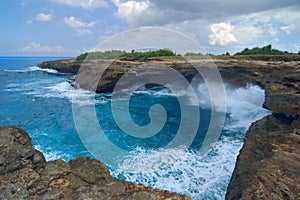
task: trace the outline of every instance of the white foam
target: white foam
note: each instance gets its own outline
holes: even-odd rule
[[[195,152],[191,152],[183,149],[166,149],[151,151],[145,151],[142,149],[138,149],[125,158],[119,165],[117,169],[113,171],[113,175],[118,176],[125,176],[126,180],[138,183],[142,183],[158,189],[164,189],[188,195],[195,199],[224,199],[226,189],[235,165],[236,158],[243,143],[243,138],[244,134],[249,127],[251,123],[269,114],[270,111],[262,108],[265,96],[264,90],[257,86],[252,85],[248,85],[244,88],[233,88],[229,84],[225,84],[226,101],[227,111],[229,116],[226,120],[224,131],[230,133],[237,132],[242,136],[236,135],[222,136],[220,140],[214,144],[213,148],[208,154],[201,156]],[[210,96],[204,83],[200,83],[195,87],[197,92],[198,102],[190,102],[199,104],[204,108],[210,108]],[[153,95],[171,95],[168,90],[158,91],[138,91],[138,93]],[[173,163],[168,163],[168,160],[175,160],[172,158],[179,158]],[[179,91],[179,94],[183,95],[185,91]]]
[[[227,109],[230,116],[231,121],[226,123],[225,129],[228,130],[235,131],[241,129],[245,132],[253,122],[258,120],[271,113],[269,110],[262,108],[264,102],[265,96],[264,90],[257,86],[249,84],[244,88],[233,88],[228,85],[226,88],[227,100]]]
[[[51,81],[49,80],[38,80],[40,81],[35,81],[28,83],[12,83],[8,84],[6,89],[5,90],[5,91],[14,92],[22,92],[26,94],[34,94],[39,93],[36,91],[40,90],[43,85],[51,84]]]
[[[12,70],[6,69],[3,71],[8,72],[18,72],[23,73],[33,71],[43,71],[49,73],[55,74],[59,72],[58,71],[54,69],[42,68],[40,68],[36,66],[32,66],[21,70]]]
[[[157,90],[138,90],[134,91],[134,94],[142,94],[154,96],[174,96],[176,95],[169,90],[165,88],[163,89],[155,91]]]
[[[146,89],[144,86],[140,87],[135,86],[137,85],[132,85],[134,86],[122,90],[123,93],[131,94],[130,92],[134,91],[132,94],[136,94],[136,95],[140,94],[154,96],[158,96],[156,97],[163,96],[173,96],[175,97],[187,95],[187,94],[186,90],[180,89],[174,91],[169,89],[169,88],[173,88],[168,86],[170,85],[166,85],[164,88],[160,86],[149,89]],[[137,90],[133,90],[136,88],[138,88]]]
[[[186,152],[186,150],[182,148],[162,148],[158,150],[146,150],[142,148],[138,147],[135,150],[131,151],[131,153],[120,161],[120,163],[118,163],[118,171],[122,173],[127,172],[125,171],[132,172],[142,173],[155,171],[160,168],[163,168],[170,165],[175,160],[184,156]]]
[[[59,151],[55,151],[51,149],[44,149],[40,146],[42,145],[34,145],[34,148],[42,152],[43,152],[44,158],[45,156],[46,161],[51,161],[66,157],[70,157],[71,156]]]
[[[36,66],[29,67],[29,70],[32,71],[43,71],[49,73],[54,73],[54,74],[58,73],[58,71],[54,69],[44,68],[40,68]]]
[[[49,90],[48,91],[47,93],[42,95],[43,97],[50,98],[65,98],[69,100],[73,103],[76,103],[82,106],[89,105],[104,104],[108,102],[110,100],[106,98],[107,97],[97,95],[99,99],[95,100],[95,96],[96,96],[94,92],[78,88],[76,89],[71,86],[68,82],[64,81],[56,84],[55,85],[46,87],[45,89]]]
[[[119,164],[119,167],[115,175],[122,174],[125,176],[126,180],[147,185],[159,189],[163,189],[188,195],[195,199],[204,199],[208,198],[217,199],[223,199],[226,191],[226,188],[234,167],[234,162],[238,152],[242,145],[242,142],[237,140],[233,140],[223,137],[220,141],[216,143],[211,153],[207,156],[202,157],[196,153],[180,149],[165,149],[161,151],[144,152],[140,151],[127,158],[124,162]],[[169,160],[170,157],[177,157],[176,161],[167,165],[162,165],[161,169],[158,165]],[[131,173],[126,171],[129,169],[138,169],[138,173]],[[154,168],[157,170],[153,171],[149,170],[149,168]]]
[[[78,89],[73,88],[69,83],[65,81],[61,82],[54,82],[50,79],[45,79],[41,80],[24,84],[25,83],[11,83],[7,85],[5,91],[12,92],[20,92],[27,95],[34,95],[35,97],[50,98],[56,98],[67,99],[73,103],[77,103],[83,106],[86,105],[90,105],[105,104],[110,100],[106,96],[102,95],[95,94],[94,92],[78,88]],[[98,98],[95,100],[95,96]]]

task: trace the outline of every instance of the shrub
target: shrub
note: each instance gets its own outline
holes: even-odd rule
[[[242,51],[235,54],[236,55],[280,55],[289,54],[289,52],[285,51],[281,51],[277,49],[272,49],[272,45],[270,43],[269,45],[261,47],[262,48],[256,47],[251,49],[247,48],[246,48]]]
[[[82,60],[89,59],[87,60],[96,59],[113,59],[117,58],[126,53],[125,51],[117,50],[109,50],[111,51],[97,52],[87,52],[82,54],[78,56],[77,56],[76,60]]]
[[[152,57],[172,56],[176,56],[176,55],[171,49],[163,48],[165,49],[160,49],[155,51],[139,52],[135,52],[133,49],[130,53],[123,51],[119,50],[115,50],[100,52],[87,52],[77,56],[76,60],[93,59],[114,59],[120,57],[124,58],[122,59],[136,60],[145,61]]]

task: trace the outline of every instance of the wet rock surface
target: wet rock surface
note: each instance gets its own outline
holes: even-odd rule
[[[244,144],[237,159],[236,165],[230,182],[227,190],[226,199],[300,199],[300,61],[286,60],[261,60],[257,59],[247,60],[228,59],[224,60],[220,59],[210,60],[211,59],[185,61],[179,60],[166,60],[161,59],[148,61],[150,64],[159,66],[162,65],[171,67],[178,71],[189,80],[198,73],[192,65],[196,65],[208,70],[213,66],[217,66],[221,74],[224,81],[229,82],[238,87],[250,84],[260,85],[266,91],[266,97],[264,107],[272,111],[272,114],[252,124],[246,135]],[[79,71],[75,81],[77,86],[95,91],[100,93],[107,92],[112,92],[115,85],[121,76],[126,72],[134,73],[142,63],[138,62],[116,61],[107,63],[107,61],[88,61]],[[59,62],[55,62],[55,68],[50,65],[41,65],[41,67],[54,68],[60,71],[59,67]],[[99,75],[103,76],[99,82]],[[68,68],[63,65],[63,70]],[[111,66],[106,70],[107,65]]]
[[[16,127],[0,127],[0,199],[105,199],[130,199],[134,200],[138,199],[142,200],[147,199],[151,199],[155,200],[160,199],[191,199],[188,197],[166,191],[158,190],[149,188],[143,185],[134,185],[133,183],[111,177],[110,173],[102,162],[98,160],[94,160],[88,157],[78,157],[72,160],[68,163],[60,159],[52,161],[46,162],[42,153],[32,147],[30,138],[26,132]]]

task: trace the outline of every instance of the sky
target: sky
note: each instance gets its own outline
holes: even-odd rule
[[[292,52],[300,52],[300,0],[254,0],[250,1],[234,0],[0,0],[0,56],[75,56],[91,49],[112,36],[132,29],[158,27],[179,32],[194,40],[208,52],[216,54],[221,54],[226,52],[235,53],[244,49],[271,44],[275,48]],[[145,40],[151,36],[150,31],[143,31],[142,35],[130,41],[130,36],[125,38],[131,42],[139,44],[139,40]],[[184,42],[178,41],[178,46]]]

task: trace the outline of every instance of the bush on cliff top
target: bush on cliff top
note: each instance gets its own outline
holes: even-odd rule
[[[170,56],[174,56],[176,55],[172,50],[168,49],[161,49],[154,51],[140,52],[136,52],[132,51],[131,53],[125,53],[122,57],[126,59],[133,60],[137,60],[144,61],[149,59],[147,58],[155,57]]]
[[[152,57],[171,56],[176,56],[176,55],[172,50],[168,49],[164,48],[166,49],[161,49],[153,51],[141,52],[135,52],[133,49],[130,53],[123,51],[119,50],[115,50],[100,52],[87,52],[80,55],[76,58],[76,60],[95,59],[114,59],[120,57],[124,59],[131,60],[138,60],[142,61],[149,60],[147,59]]]
[[[234,55],[279,55],[290,54],[286,51],[281,51],[277,49],[273,49],[271,44],[269,44],[269,45],[261,47],[262,48],[256,47],[251,49],[247,48],[246,47],[243,51],[239,52],[238,52]]]
[[[110,50],[112,51],[96,52],[87,52],[82,54],[78,56],[77,56],[76,60],[94,59],[114,59],[124,54],[125,53],[126,53],[125,51],[117,50]]]

